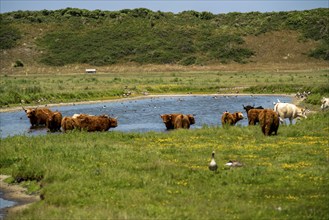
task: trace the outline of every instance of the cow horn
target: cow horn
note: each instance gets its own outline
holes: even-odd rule
[[[22,106],[22,108],[25,112],[27,110]]]

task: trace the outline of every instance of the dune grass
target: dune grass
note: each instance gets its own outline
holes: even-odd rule
[[[328,138],[329,126],[328,121],[329,111],[312,115],[307,119],[290,126],[280,126],[278,136],[265,137],[258,126],[252,127],[205,127],[201,129],[181,130],[162,133],[151,132],[145,133],[125,133],[113,131],[101,133],[72,132],[65,134],[52,134],[35,137],[16,136],[1,140],[0,173],[12,175],[12,180],[29,179],[25,184],[34,186],[32,192],[41,194],[43,199],[22,212],[9,215],[7,219],[168,219],[328,219],[329,189],[329,163]],[[207,169],[213,149],[219,168],[217,172],[212,172]],[[223,165],[230,159],[237,159],[245,165],[240,168],[230,169]]]
[[[265,71],[250,71],[246,72],[242,71],[233,72],[213,71],[199,71],[157,72],[101,73],[89,75],[88,74],[58,75],[54,74],[42,75],[14,76],[5,76],[0,79],[1,84],[0,91],[1,98],[0,103],[1,107],[23,104],[32,105],[93,100],[100,100],[121,98],[126,94],[130,92],[132,96],[139,96],[146,93],[151,94],[173,94],[202,93],[214,94],[215,93],[234,93],[238,92],[255,93],[266,93],[270,94],[287,93],[288,94],[305,91],[310,91],[322,95],[329,94],[328,79],[328,70],[312,70],[308,71],[277,72]]]

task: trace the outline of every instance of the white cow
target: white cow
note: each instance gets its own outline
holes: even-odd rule
[[[277,102],[274,107],[274,111],[278,113],[280,118],[281,123],[283,123],[285,118],[289,118],[290,124],[292,124],[292,120],[296,118],[301,118],[299,117],[307,118],[306,113],[306,109],[300,108],[293,104],[287,103],[285,103]]]
[[[329,108],[329,98],[327,98],[323,97],[321,100],[321,109],[324,110],[324,109]]]

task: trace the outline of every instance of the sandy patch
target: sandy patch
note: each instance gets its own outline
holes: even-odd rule
[[[9,184],[4,182],[5,179],[9,177],[10,176],[4,175],[0,175],[0,189],[3,193],[2,197],[4,198],[2,199],[13,201],[17,204],[11,207],[2,209],[1,212],[2,213],[6,214],[19,211],[26,208],[32,203],[40,200],[40,197],[37,195],[31,195],[27,194],[27,190],[24,188],[18,185]]]

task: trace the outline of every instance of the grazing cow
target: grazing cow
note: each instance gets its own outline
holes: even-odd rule
[[[191,114],[187,114],[187,115],[175,113],[176,114],[166,114],[160,115],[165,125],[168,130],[170,129],[185,128],[187,129],[191,126],[189,125],[195,124],[195,119],[193,115]]]
[[[285,103],[277,102],[274,107],[274,111],[278,113],[280,118],[281,123],[283,123],[285,118],[289,118],[290,124],[292,124],[292,120],[296,118],[301,118],[299,117],[307,118],[306,114],[306,110],[302,108],[300,108],[293,104],[287,103]]]
[[[221,121],[223,126],[226,125],[235,125],[238,121],[242,120],[244,116],[243,115],[241,112],[236,112],[232,114],[228,112],[224,112],[222,115]]]
[[[50,109],[46,108],[30,108],[26,109],[23,107],[22,107],[30,121],[31,125],[30,129],[38,126],[45,126],[47,122],[48,116],[52,114],[52,112]]]
[[[46,125],[49,131],[51,132],[60,131],[62,118],[62,114],[59,112],[53,112],[53,113],[48,115],[48,117]]]
[[[275,135],[277,135],[277,133],[279,126],[280,122],[278,113],[277,113],[271,109],[263,109],[259,114],[259,118],[261,129],[264,135],[268,136],[272,134],[274,132]]]
[[[85,130],[89,132],[100,131],[106,131],[110,129],[112,126],[112,128],[117,127],[118,123],[116,118],[112,118],[106,115],[94,116],[86,115],[82,114],[74,118],[72,118],[78,121],[77,126],[80,129]]]
[[[324,110],[324,109],[329,108],[329,98],[327,98],[323,97],[321,100],[321,109]]]

